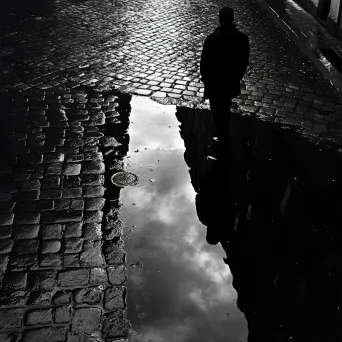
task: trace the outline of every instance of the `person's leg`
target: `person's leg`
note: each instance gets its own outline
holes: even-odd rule
[[[213,97],[209,98],[210,106],[213,117],[215,123],[216,131],[218,139],[218,143],[220,147],[219,150],[220,150],[219,155],[230,147],[230,140],[228,128],[229,127],[230,115],[231,104],[232,102],[230,98],[226,98],[222,97]]]

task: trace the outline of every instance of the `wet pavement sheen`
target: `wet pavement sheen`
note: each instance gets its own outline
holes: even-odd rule
[[[185,147],[179,132],[175,106],[161,106],[146,98],[133,97],[131,103],[132,111],[130,117],[131,122],[129,127],[130,143],[130,150],[125,161],[125,170],[140,175],[139,186],[123,188],[120,199],[123,203],[121,214],[126,224],[125,233],[125,249],[127,253],[128,281],[128,315],[133,327],[131,341],[140,342],[146,341],[171,342],[247,341],[247,326],[243,315],[236,306],[236,293],[232,285],[232,276],[228,267],[223,261],[225,255],[221,245],[209,246],[205,239],[206,230],[197,217],[195,205],[195,192],[191,184],[188,169],[183,157]]]
[[[239,123],[233,130],[242,185],[248,173],[249,184],[236,193],[240,208],[236,246],[225,240],[228,267],[222,261],[225,254],[221,248],[206,244],[205,228],[200,222],[207,220],[207,188],[195,197],[208,170],[205,155],[209,123],[207,105],[193,111],[179,107],[157,105],[145,98],[134,97],[130,105],[132,93],[150,96],[165,104],[189,105],[201,101],[204,86],[199,80],[198,65],[203,39],[217,26],[217,11],[228,2],[221,0],[156,1],[66,0],[27,2],[16,0],[0,11],[1,31],[0,118],[2,148],[0,152],[0,279],[0,341],[21,342],[86,342],[128,337],[130,329],[127,313],[135,331],[131,338],[140,341],[227,341],[246,341],[246,322],[234,303],[248,318],[249,342],[293,340],[303,342],[308,334],[324,336],[323,342],[337,341],[329,333],[342,337],[341,324],[341,236],[338,224],[342,220],[340,206],[342,163],[337,154],[321,153],[326,141],[342,142],[342,101],[338,93],[298,48],[252,0],[229,2],[235,8],[238,27],[249,35],[251,44],[251,63],[242,83],[242,93],[234,102],[234,115]],[[140,176],[140,185],[121,189],[110,184],[110,177],[122,168],[123,157],[126,169]],[[215,192],[228,200],[216,209],[221,215],[213,224],[223,223],[228,207],[234,215],[233,198],[217,178]],[[125,220],[125,247],[127,258],[122,245],[122,223],[117,216]],[[239,137],[245,138],[245,155],[237,142]],[[286,123],[285,133],[274,132]],[[120,210],[119,196],[124,204]]]
[[[293,0],[283,0],[279,1],[275,0],[259,0],[259,3],[266,2],[274,13],[285,26],[285,31],[290,33],[297,43],[310,57],[314,62],[322,71],[325,76],[341,92],[342,86],[342,76],[340,71],[324,56],[320,50],[327,49],[333,50],[342,58],[342,42],[328,33],[325,27],[322,26],[317,19],[316,19],[308,13]],[[322,65],[326,70],[322,69]]]

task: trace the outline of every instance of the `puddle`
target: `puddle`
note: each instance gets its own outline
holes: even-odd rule
[[[189,175],[189,168],[184,160],[185,146],[179,131],[179,123],[176,117],[176,106],[159,105],[145,97],[132,97],[129,132],[130,140],[130,149],[125,160],[125,171],[131,172],[139,176],[139,185],[132,187],[126,187],[121,190],[120,199],[123,203],[121,213],[126,225],[125,232],[125,250],[127,254],[128,278],[127,291],[128,317],[134,329],[130,342],[156,341],[161,342],[206,342],[247,341],[247,324],[243,315],[236,306],[237,293],[232,286],[232,276],[229,268],[223,261],[225,253],[220,245],[212,246],[206,243],[206,227],[201,224],[196,213],[195,198],[196,194]]]
[[[339,227],[342,183],[341,176],[342,164],[341,151],[338,145],[285,124],[251,116],[233,113],[230,122],[230,147],[221,161],[206,158],[215,151],[208,147],[213,135],[211,118],[209,110],[159,105],[146,98],[133,97],[131,103],[129,152],[125,158],[125,171],[139,176],[139,185],[123,187],[120,194],[122,219],[126,225],[124,233],[128,272],[128,317],[133,327],[132,342],[156,341],[161,342],[248,341],[275,341],[298,341],[313,340],[314,336],[326,336],[326,331],[336,331],[341,315],[341,266],[340,246],[342,239]],[[317,315],[317,311],[324,312],[324,317]]]

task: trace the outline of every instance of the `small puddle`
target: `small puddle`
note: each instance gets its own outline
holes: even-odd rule
[[[125,159],[125,171],[138,175],[140,183],[136,186],[122,188],[120,198],[123,204],[121,211],[122,219],[126,225],[124,233],[125,249],[127,253],[128,279],[127,289],[128,317],[134,329],[130,341],[135,342],[155,341],[162,342],[206,342],[247,341],[247,324],[245,318],[236,305],[237,295],[232,285],[232,277],[229,267],[222,261],[226,255],[220,244],[213,246],[206,243],[206,227],[202,225],[197,216],[195,202],[196,193],[190,179],[189,168],[184,160],[185,147],[179,129],[175,106],[160,105],[145,97],[132,97],[129,132],[129,151]]]

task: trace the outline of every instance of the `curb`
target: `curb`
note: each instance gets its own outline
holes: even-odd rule
[[[285,33],[299,48],[310,60],[316,67],[319,71],[332,85],[338,92],[342,94],[342,81],[337,80],[332,78],[333,74],[341,74],[329,63],[324,62],[327,61],[323,54],[317,49],[313,50],[308,49],[301,41],[298,35],[294,31],[264,0],[254,0],[256,4],[262,8],[275,22]]]

